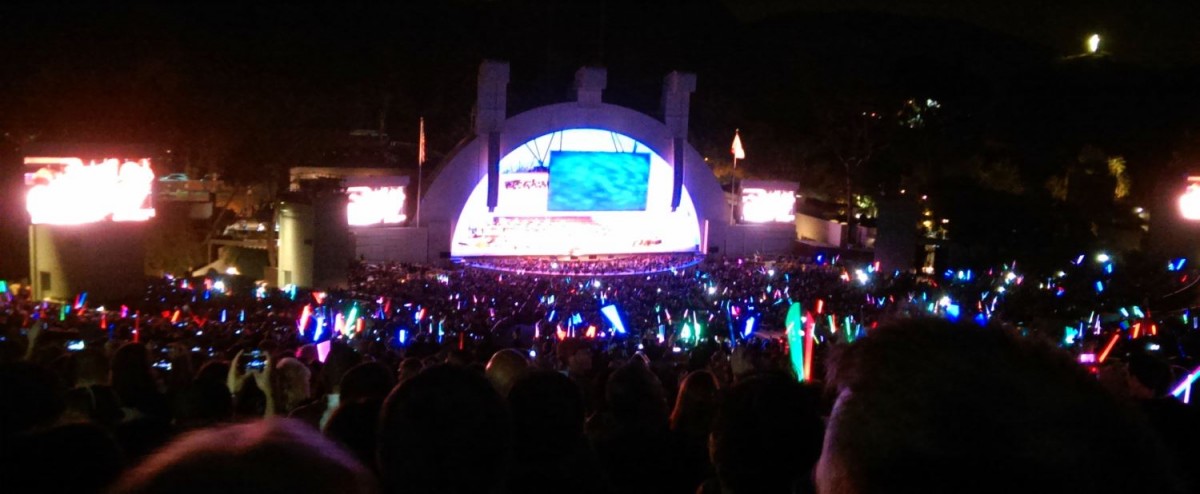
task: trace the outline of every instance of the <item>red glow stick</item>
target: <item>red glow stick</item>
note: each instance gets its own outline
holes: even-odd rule
[[[1115,345],[1120,336],[1120,331],[1114,333],[1112,337],[1100,355],[1098,356],[1097,361],[1099,363],[1103,363]]]

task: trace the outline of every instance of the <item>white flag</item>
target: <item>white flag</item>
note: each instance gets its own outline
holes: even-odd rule
[[[734,159],[745,159],[745,154],[743,146],[741,141],[739,132],[735,130],[735,136],[732,145],[732,152]]]

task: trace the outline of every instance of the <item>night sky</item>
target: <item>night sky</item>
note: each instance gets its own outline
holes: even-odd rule
[[[107,7],[52,3],[0,7],[0,174],[10,199],[4,206],[0,249],[17,255],[0,255],[0,277],[18,277],[25,270],[19,158],[22,146],[32,142],[146,143],[171,152],[158,171],[219,171],[237,181],[280,181],[287,167],[322,163],[322,138],[356,129],[383,129],[398,142],[399,164],[412,164],[418,116],[427,119],[431,159],[435,162],[469,134],[475,71],[484,57],[511,61],[510,113],[566,99],[575,69],[588,63],[610,69],[605,100],[655,115],[664,73],[677,69],[697,72],[700,84],[692,102],[692,143],[707,155],[726,155],[733,128],[742,128],[752,171],[808,184],[820,181],[804,163],[819,161],[806,143],[824,127],[818,115],[835,99],[891,111],[890,104],[910,98],[935,98],[945,103],[936,153],[948,166],[977,154],[1012,161],[1039,181],[1090,143],[1128,158],[1134,171],[1145,174],[1164,166],[1189,133],[1200,131],[1200,37],[1194,33],[1200,2],[1049,2],[1022,0],[888,2],[875,0],[809,1],[627,0],[563,2],[534,0],[401,2],[386,7],[334,6],[317,8],[209,3]],[[1063,58],[1081,53],[1085,36],[1094,31],[1104,36],[1102,60],[1071,62]],[[911,155],[880,159],[883,168],[908,169]]]
[[[802,0],[744,0],[727,3],[742,20],[751,21],[796,11],[859,11],[886,12],[904,16],[916,16],[957,20],[1040,44],[1062,53],[1081,49],[1085,33],[1101,33],[1106,48],[1122,59],[1132,62],[1159,65],[1195,64],[1200,62],[1200,36],[1196,35],[1196,22],[1200,17],[1200,3],[1184,1],[1140,2],[1113,0],[1082,1],[1076,0],[1051,1],[1029,0],[980,0],[970,1],[936,0],[901,1],[867,0],[806,1]]]

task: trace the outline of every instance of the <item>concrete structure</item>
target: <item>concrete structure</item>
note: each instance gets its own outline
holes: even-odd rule
[[[346,196],[332,191],[315,192],[305,200],[293,199],[282,202],[277,209],[277,222],[279,226],[278,259],[275,282],[279,286],[294,285],[302,287],[332,288],[346,286],[348,267],[355,258],[353,238],[346,220]]]
[[[146,222],[99,222],[79,225],[29,225],[30,280],[33,298],[67,301],[84,291],[89,292],[89,300],[103,303],[109,301],[127,301],[141,296],[145,285],[145,239],[151,226]]]

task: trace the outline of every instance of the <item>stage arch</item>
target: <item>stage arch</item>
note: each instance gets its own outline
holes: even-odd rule
[[[681,252],[702,250],[706,243],[723,232],[728,216],[723,193],[715,177],[695,149],[683,140],[683,190],[679,208],[672,212],[669,207],[673,164],[669,162],[674,141],[663,123],[639,112],[609,104],[586,106],[573,102],[540,107],[505,120],[499,137],[501,189],[504,185],[504,170],[540,152],[530,148],[555,145],[550,140],[565,137],[566,147],[584,151],[616,151],[637,149],[650,155],[651,182],[648,187],[647,210],[640,216],[617,211],[605,213],[603,225],[581,229],[599,232],[622,219],[628,219],[630,228],[657,227],[674,231],[679,234],[656,248],[624,249],[610,245],[601,249],[575,248],[575,254],[590,254],[642,252]],[[436,172],[422,200],[420,226],[428,228],[430,250],[441,257],[465,255],[539,255],[570,254],[570,250],[550,242],[534,242],[537,251],[520,251],[512,241],[505,249],[491,250],[458,242],[469,238],[469,230],[477,225],[465,224],[519,210],[520,206],[505,202],[507,194],[501,191],[496,211],[489,212],[485,204],[487,181],[487,138],[478,136],[460,145]]]

